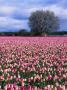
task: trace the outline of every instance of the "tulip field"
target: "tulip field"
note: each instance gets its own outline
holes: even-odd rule
[[[0,88],[3,90],[67,90],[67,37],[0,37]]]

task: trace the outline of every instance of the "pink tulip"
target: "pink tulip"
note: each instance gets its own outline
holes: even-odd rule
[[[20,86],[20,90],[24,90],[24,89],[23,85],[21,88]]]
[[[7,74],[7,77],[6,82],[8,82],[8,80],[16,79],[16,85],[17,83],[17,82],[21,82],[23,87],[24,87],[24,81],[26,81],[26,79],[22,79],[20,73],[27,73],[27,72],[29,73],[33,71],[34,71],[38,74],[36,74],[32,77],[28,79],[29,85],[32,79],[35,82],[37,79],[39,82],[46,81],[53,80],[57,83],[59,81],[61,81],[61,79],[66,79],[67,75],[66,74],[66,70],[67,72],[65,65],[66,65],[67,57],[67,37],[44,37],[46,38],[42,37],[34,37],[36,38],[32,37],[31,38],[29,37],[8,37],[10,38],[6,37],[0,37],[0,70],[2,73],[2,75],[0,75],[0,81],[3,80],[5,80],[5,74]],[[12,89],[16,88],[16,89],[20,90],[20,87],[11,84],[6,86],[3,88],[7,89],[7,87]],[[44,90],[52,88],[47,85],[47,88]],[[64,88],[63,85],[60,87],[58,87],[59,88],[61,89]],[[66,86],[66,82],[63,82],[64,86]],[[47,73],[47,75],[43,75],[45,74]],[[31,87],[26,87],[29,88]],[[56,88],[54,89],[57,89],[57,87]],[[25,89],[27,88],[22,88]],[[41,64],[40,62],[41,60]],[[18,73],[19,71],[19,75]],[[33,90],[33,88],[31,89]],[[13,74],[10,74],[11,73]]]

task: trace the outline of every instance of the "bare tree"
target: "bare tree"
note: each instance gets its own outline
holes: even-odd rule
[[[54,13],[49,11],[45,11],[41,10],[42,11],[37,11],[33,12],[29,18],[29,27],[30,25],[32,35],[44,35],[46,32],[46,34],[50,32],[55,31],[59,28],[59,20],[57,16],[56,17]]]

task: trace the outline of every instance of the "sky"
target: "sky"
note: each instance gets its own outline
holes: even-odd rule
[[[28,23],[28,19],[32,12],[36,11],[37,10],[49,10],[54,12],[57,17],[58,15],[60,22],[60,30],[59,28],[60,32],[62,30],[66,31],[64,30],[67,30],[67,0],[0,0],[0,31],[17,31],[21,29],[28,29],[29,31]]]

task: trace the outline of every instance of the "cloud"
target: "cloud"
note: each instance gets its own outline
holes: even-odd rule
[[[30,7],[29,5],[28,9],[26,6],[25,8],[13,6],[6,6],[8,5],[4,6],[0,6],[0,16],[6,16],[11,17],[17,19],[27,19],[30,15],[31,13],[37,10],[48,10],[52,11],[58,16],[62,18],[67,18],[67,8],[65,8],[61,6],[60,6],[57,4],[53,4],[51,5],[43,6],[39,6],[38,4],[37,8],[35,5]],[[61,13],[62,12],[64,13]]]
[[[67,8],[62,7],[56,4],[51,4],[53,5],[43,6],[33,7],[23,10],[25,11],[27,16],[30,16],[31,13],[38,10],[45,10],[43,11],[48,10],[49,10],[55,13],[55,15],[61,18],[67,19]],[[23,13],[24,13],[24,12],[23,11]],[[62,12],[62,13],[61,14],[61,12]]]
[[[18,30],[26,27],[27,28],[28,28],[26,22],[27,24],[27,20],[23,20],[23,21],[10,18],[6,17],[0,17],[0,21],[1,23],[0,24],[0,28],[3,30],[7,30],[5,31],[9,30],[13,31],[10,29],[12,29],[15,30],[13,29]]]
[[[5,6],[0,6],[0,16],[9,16],[13,13],[16,8],[17,7]]]
[[[62,18],[67,19],[67,7],[66,9],[63,7],[56,5],[50,5],[46,7],[45,6],[45,10],[49,10],[54,12],[58,17]]]
[[[29,30],[28,23],[27,25],[28,21],[28,18],[33,11],[40,10],[48,10],[52,11],[59,17],[61,18],[59,19],[64,19],[64,20],[66,19],[67,21],[67,0],[60,0],[62,1],[58,0],[0,0],[0,30],[3,29],[3,30],[7,30],[10,29],[8,30],[14,29],[12,30],[16,29],[15,30],[17,29],[18,30],[22,28],[26,28],[27,29],[28,28]],[[65,22],[65,26],[67,24],[66,21]],[[62,28],[62,23],[61,26]]]
[[[20,20],[24,20],[28,19],[29,16],[27,11],[25,10],[27,9],[24,9],[23,12],[21,8],[16,8],[12,14],[11,15],[12,18]]]

